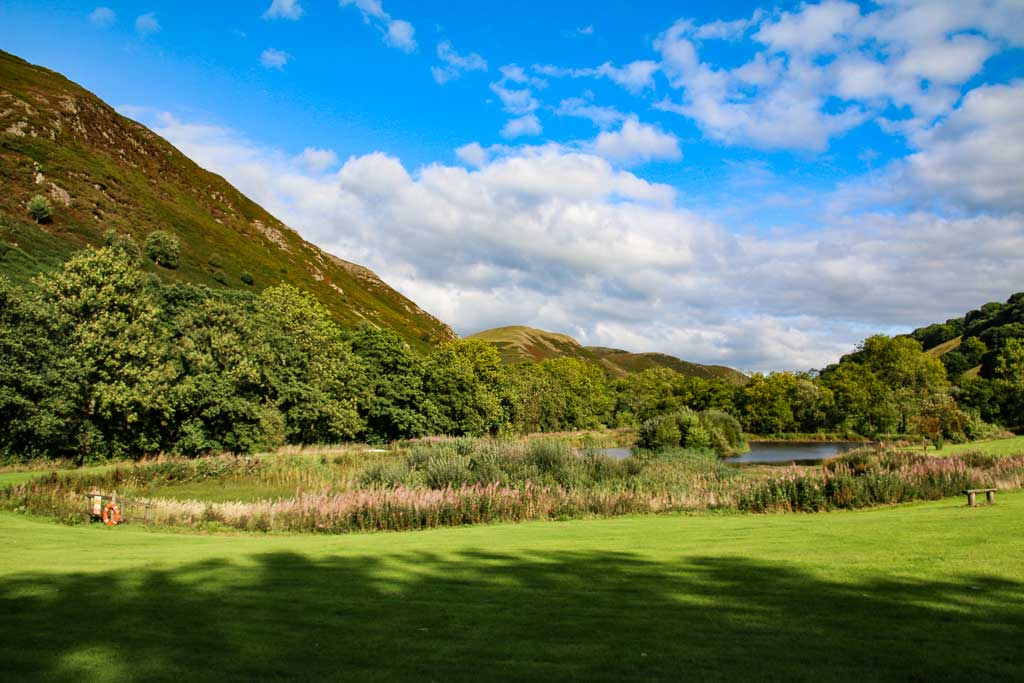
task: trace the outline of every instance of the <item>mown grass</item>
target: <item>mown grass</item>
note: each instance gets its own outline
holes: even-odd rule
[[[0,513],[0,640],[4,645],[3,671],[12,680],[148,681],[265,680],[960,680],[967,671],[997,680],[1020,680],[1019,640],[1024,616],[1024,492],[1001,493],[995,506],[970,509],[954,499],[871,511],[799,515],[654,516],[460,528],[411,533],[322,537],[295,535],[193,535],[132,528],[64,527],[39,518]]]
[[[941,456],[954,455],[974,451],[994,456],[1004,457],[1018,455],[1024,455],[1024,436],[1016,436],[1011,438],[972,442],[961,444],[947,444],[939,451],[929,450],[932,454]]]

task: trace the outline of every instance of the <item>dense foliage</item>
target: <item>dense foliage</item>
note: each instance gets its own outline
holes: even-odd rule
[[[953,393],[960,404],[976,412],[983,420],[1015,428],[1024,427],[1024,362],[1021,358],[1024,341],[1024,292],[1013,294],[1005,303],[990,302],[968,313],[963,317],[917,329],[909,335],[922,343],[925,349],[943,351],[939,357],[946,369],[948,378],[953,384]],[[944,351],[943,344],[954,347]]]
[[[660,367],[613,380],[597,365],[572,357],[529,364],[503,365],[494,346],[478,340],[451,341],[422,356],[391,331],[368,325],[343,329],[314,298],[288,285],[271,286],[258,294],[209,290],[199,285],[164,285],[141,269],[142,251],[126,236],[109,233],[106,248],[79,251],[59,269],[22,288],[0,282],[0,457],[20,459],[45,456],[84,460],[168,452],[191,455],[215,452],[247,453],[288,443],[381,442],[432,434],[485,435],[639,426],[642,444],[707,448],[726,455],[742,445],[741,431],[770,434],[836,431],[862,435],[909,434],[960,441],[987,433],[981,417],[1007,425],[1020,424],[1024,380],[1024,351],[1019,341],[1008,338],[993,363],[993,378],[950,384],[945,366],[910,337],[872,337],[856,352],[818,375],[783,372],[753,376],[745,386],[684,375]]]

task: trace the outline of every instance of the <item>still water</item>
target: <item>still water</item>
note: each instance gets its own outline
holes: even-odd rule
[[[750,444],[750,450],[738,456],[728,458],[727,462],[739,464],[788,464],[794,462],[801,464],[816,464],[850,450],[862,447],[863,443],[789,442],[779,442],[773,443],[755,442]]]
[[[750,450],[738,456],[727,458],[726,462],[737,464],[787,464],[795,462],[801,464],[816,464],[847,451],[862,447],[864,443],[787,442],[767,443],[763,442],[750,443]],[[600,454],[618,460],[630,457],[632,453],[630,448],[617,447],[599,449]]]

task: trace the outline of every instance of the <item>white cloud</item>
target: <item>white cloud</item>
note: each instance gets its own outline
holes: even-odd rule
[[[456,156],[465,164],[478,168],[483,166],[488,160],[490,156],[489,152],[485,149],[477,142],[472,142],[456,149]]]
[[[680,20],[658,37],[654,46],[661,56],[660,66],[678,94],[663,98],[659,107],[692,118],[710,138],[732,145],[747,145],[765,149],[826,150],[830,141],[873,117],[886,131],[909,136],[928,128],[951,111],[959,98],[961,86],[981,71],[986,60],[1005,45],[1024,44],[1024,30],[1012,28],[1014,20],[1024,20],[1024,9],[1014,0],[965,0],[957,5],[920,0],[881,1],[875,9],[863,12],[857,4],[840,0],[826,0],[769,16],[756,12],[750,20],[719,21],[697,26],[692,20]],[[699,53],[702,39],[738,39],[750,32],[757,50],[750,60],[738,67],[724,67],[701,60]]]
[[[157,33],[162,29],[154,13],[150,12],[141,15],[136,18],[135,25],[136,32],[141,36],[145,36]]]
[[[540,74],[553,77],[588,78],[607,78],[631,92],[636,93],[654,87],[654,75],[659,69],[657,62],[646,60],[638,60],[627,64],[622,67],[617,67],[611,62],[606,62],[596,67],[575,69],[546,64],[533,65],[533,70]]]
[[[394,18],[384,10],[382,2],[378,0],[340,0],[340,5],[344,7],[352,5],[359,9],[365,22],[375,27],[381,34],[385,44],[408,53],[415,51],[417,44],[414,36],[415,30],[411,22]]]
[[[657,159],[662,160],[679,160],[682,156],[678,140],[674,134],[663,132],[648,124],[642,124],[634,116],[624,121],[619,130],[602,132],[597,136],[592,145],[594,153],[613,161],[628,165]]]
[[[592,35],[594,32],[594,25],[586,25],[588,26],[581,27],[576,30],[577,35]]]
[[[503,106],[503,110],[513,116],[501,130],[501,135],[506,138],[513,138],[526,135],[539,135],[543,129],[539,119],[534,112],[540,107],[540,102],[533,94],[533,88],[542,88],[547,86],[547,82],[529,75],[519,65],[510,64],[499,67],[499,71],[502,75],[501,79],[490,84],[490,88],[499,98]]]
[[[765,22],[754,36],[755,40],[767,45],[777,52],[793,52],[815,54],[823,52],[836,52],[844,36],[852,32],[860,15],[859,7],[855,3],[833,0],[826,0],[818,4],[803,4],[799,12],[784,12],[777,20]]]
[[[282,18],[292,20],[297,20],[303,15],[304,11],[299,0],[273,0],[270,6],[262,16],[266,19]]]
[[[150,119],[157,132],[329,251],[377,270],[386,281],[466,334],[494,325],[519,323],[570,332],[586,343],[671,353],[687,359],[758,370],[821,367],[873,332],[895,332],[955,315],[1019,289],[1019,273],[1024,271],[1024,211],[1016,209],[997,215],[943,217],[925,209],[905,215],[874,211],[832,218],[816,230],[778,231],[770,235],[739,233],[683,205],[674,190],[620,170],[596,155],[551,144],[514,148],[465,145],[456,154],[473,168],[435,164],[414,170],[382,152],[349,158],[336,173],[310,172],[302,159],[260,147],[223,128],[191,124],[166,116]],[[935,130],[935,139],[966,140],[979,121],[1009,123],[1018,106],[1015,91],[992,89],[970,95],[948,124],[960,132]]]
[[[759,24],[764,16],[763,10],[757,9],[750,19],[741,19],[729,21],[718,20],[695,27],[694,37],[703,40],[722,40],[733,41],[741,39],[751,28]]]
[[[291,57],[288,53],[272,48],[266,48],[260,55],[260,62],[265,68],[281,70],[290,61]]]
[[[601,129],[605,129],[625,120],[626,116],[613,107],[599,106],[587,99],[581,98],[568,98],[561,101],[555,111],[558,116],[570,116],[588,119]]]
[[[116,22],[116,13],[108,7],[101,6],[95,8],[88,16],[89,22],[95,26],[106,28],[112,25]]]
[[[297,157],[297,161],[308,170],[313,173],[321,173],[338,163],[338,158],[334,150],[306,147],[302,154]]]
[[[471,53],[467,55],[460,55],[453,47],[450,41],[443,41],[437,44],[437,56],[444,62],[444,66],[434,66],[431,70],[434,80],[441,85],[458,78],[466,71],[486,71],[488,67],[485,59],[477,53]]]
[[[525,136],[535,136],[541,134],[543,129],[538,117],[534,114],[530,113],[516,118],[510,119],[501,130],[500,133],[503,137],[510,139]]]
[[[395,19],[388,22],[387,26],[386,43],[405,52],[413,52],[416,48],[417,44],[414,38],[414,28],[412,24],[407,21]]]
[[[892,162],[878,174],[847,183],[837,198],[836,212],[858,207],[908,203],[918,207],[942,207],[954,211],[984,212],[997,215],[1024,210],[1024,183],[1020,174],[1024,164],[1024,80],[1017,80],[1007,84],[982,86],[967,93],[962,102],[950,115],[930,128],[915,133],[908,139],[915,151],[906,157]]]

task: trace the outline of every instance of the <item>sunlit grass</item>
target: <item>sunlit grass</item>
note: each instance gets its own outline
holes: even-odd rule
[[[975,670],[996,681],[1020,677],[1019,636],[1024,625],[1024,492],[1001,492],[995,507],[968,508],[958,499],[876,510],[808,515],[642,516],[336,537],[297,535],[206,535],[160,532],[137,527],[66,527],[41,519],[0,512],[0,642],[4,642],[3,676],[19,681],[424,680],[952,680]]]

